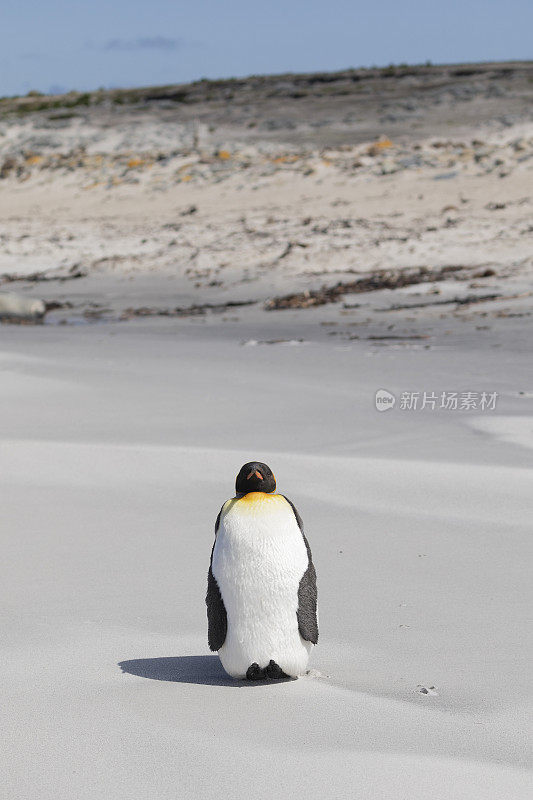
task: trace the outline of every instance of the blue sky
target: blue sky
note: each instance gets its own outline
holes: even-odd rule
[[[328,0],[271,0],[264,2],[233,0],[191,0],[187,3],[167,0],[93,0],[89,3],[72,0],[0,0],[0,95],[22,94],[33,88],[43,91],[174,83],[206,77],[213,78],[288,71],[334,70],[348,67],[407,63],[524,59],[533,58],[533,0],[378,0]]]

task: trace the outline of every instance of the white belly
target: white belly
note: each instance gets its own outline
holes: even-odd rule
[[[222,514],[213,554],[212,571],[220,590],[227,614],[227,636],[219,654],[224,669],[233,677],[243,678],[252,662],[264,668],[273,659],[287,675],[297,676],[305,670],[312,645],[300,637],[297,616],[299,583],[308,565],[307,550],[291,507],[282,496],[259,493],[250,493],[242,498],[226,502]]]

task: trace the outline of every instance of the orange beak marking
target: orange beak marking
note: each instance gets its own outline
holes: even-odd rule
[[[257,470],[252,470],[247,476],[247,480],[248,480],[255,474],[261,481],[263,478],[262,474]]]

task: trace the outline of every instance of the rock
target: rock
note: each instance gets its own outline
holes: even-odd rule
[[[526,139],[525,138],[521,138],[512,142],[511,145],[514,151],[516,152],[520,152],[524,151],[528,149],[528,144]]]
[[[10,156],[5,159],[0,169],[0,178],[5,178],[13,171],[17,169],[18,163],[15,158]]]
[[[46,312],[46,308],[45,304],[42,300],[28,297],[15,293],[0,292],[0,320],[35,321],[39,321],[43,319]]]
[[[391,159],[385,159],[382,163],[380,167],[380,173],[383,175],[393,174],[401,170],[403,168],[395,160]]]
[[[381,137],[379,140],[371,144],[367,149],[367,155],[373,157],[383,152],[383,151],[393,147],[393,142],[389,138],[385,137]]]
[[[496,275],[496,271],[494,269],[490,268],[486,268],[486,269],[476,272],[473,277],[476,278],[483,278],[490,277]]]

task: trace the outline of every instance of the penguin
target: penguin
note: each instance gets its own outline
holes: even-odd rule
[[[208,643],[211,651],[217,651],[224,670],[233,678],[253,680],[296,678],[306,670],[311,649],[318,641],[317,596],[316,572],[313,564],[311,550],[304,532],[302,520],[293,503],[283,495],[275,493],[276,481],[271,469],[264,463],[255,461],[244,464],[237,475],[235,496],[224,503],[215,522],[215,539],[211,553],[206,600],[208,623]]]

